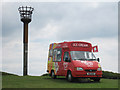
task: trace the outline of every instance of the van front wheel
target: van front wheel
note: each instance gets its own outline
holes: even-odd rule
[[[70,70],[67,75],[67,80],[70,82],[74,81],[73,80],[73,78]]]
[[[56,77],[56,76],[54,72],[55,71],[51,71],[51,76],[54,80]]]

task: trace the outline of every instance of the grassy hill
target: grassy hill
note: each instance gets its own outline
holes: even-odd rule
[[[0,72],[0,74],[4,75],[2,76],[6,75],[8,75],[19,76],[17,75],[5,72]]]
[[[113,79],[120,79],[120,73],[115,73],[107,71],[102,71],[103,75],[102,74],[102,78]],[[49,74],[44,74],[41,76],[47,76]]]
[[[6,73],[3,72],[2,75],[3,73],[2,80],[2,87],[5,88],[118,88],[118,79],[106,79],[104,78],[100,80],[102,81],[98,82],[94,82],[88,79],[80,79],[77,81],[71,83],[71,82],[66,81],[65,77],[61,76],[57,76],[59,77],[56,79],[51,79],[48,74],[44,74],[43,76],[19,76]]]
[[[103,75],[102,76],[103,78],[114,79],[120,79],[120,73],[115,73],[107,71],[103,71]]]

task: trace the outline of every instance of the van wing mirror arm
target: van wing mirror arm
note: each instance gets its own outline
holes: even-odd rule
[[[100,62],[100,60],[101,59],[97,58],[97,61]]]

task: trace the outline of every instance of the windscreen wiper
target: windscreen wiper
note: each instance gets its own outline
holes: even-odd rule
[[[95,59],[88,59],[88,61],[93,61],[97,59]]]
[[[73,59],[76,60],[87,60],[85,59],[81,59],[83,58],[79,59]]]

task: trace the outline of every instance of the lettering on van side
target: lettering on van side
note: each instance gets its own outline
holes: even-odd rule
[[[68,64],[68,62],[64,62],[63,64],[64,68],[64,70],[67,70]]]
[[[55,62],[55,66],[54,64],[55,70],[55,72],[56,74],[59,68],[58,62]]]
[[[83,63],[89,67],[93,67],[93,62],[81,61],[81,63]]]
[[[75,47],[89,47],[89,45],[88,44],[78,43],[72,43],[72,46]]]

